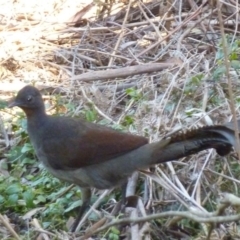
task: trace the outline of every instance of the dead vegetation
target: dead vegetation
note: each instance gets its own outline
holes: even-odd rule
[[[51,94],[59,94],[64,104],[74,104],[74,110],[59,106],[67,114],[78,117],[84,109],[97,114],[96,120],[115,127],[120,125],[133,133],[148,136],[152,142],[176,130],[211,124],[225,123],[231,119],[231,97],[235,104],[239,103],[239,56],[240,52],[239,35],[239,4],[237,0],[215,1],[194,1],[190,0],[170,1],[115,1],[95,2],[62,0],[36,1],[18,0],[16,1],[0,1],[0,16],[0,95],[2,100],[6,100],[24,85],[32,83],[44,90],[45,96],[52,106]],[[213,150],[202,152],[189,158],[159,166],[146,173],[147,178],[142,178],[142,189],[138,189],[134,176],[130,181],[129,195],[137,194],[142,197],[138,202],[138,207],[133,209],[129,215],[135,219],[158,213],[164,214],[153,221],[143,221],[136,224],[125,224],[116,235],[124,239],[208,239],[240,239],[239,231],[238,201],[227,194],[220,204],[216,203],[225,191],[239,195],[238,164],[234,158],[218,158]],[[104,226],[112,220],[107,208],[104,217],[95,223],[86,219],[81,222],[81,231],[76,240],[86,237],[111,239]],[[6,161],[5,155],[11,146],[17,143],[12,136],[11,123],[14,114],[7,109],[3,109],[0,114],[1,127],[1,163]],[[40,220],[35,218],[29,228],[40,239],[75,239],[72,235],[58,229],[50,232],[42,228]],[[10,235],[20,240],[22,233],[18,227],[10,225],[6,216],[1,216],[2,229],[0,233],[6,240]],[[224,60],[224,49],[228,51],[229,68]],[[10,172],[1,170],[1,174],[8,176]],[[235,105],[236,115],[239,115],[238,105]],[[228,92],[232,83],[233,92]],[[226,36],[226,46],[222,40]],[[229,220],[229,216],[236,217]]]

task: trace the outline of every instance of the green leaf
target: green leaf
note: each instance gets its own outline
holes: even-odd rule
[[[22,186],[21,188],[20,184],[16,184],[18,183],[14,184],[13,184],[7,187],[7,189],[5,191],[6,194],[10,195],[15,194],[21,192],[22,192]]]
[[[126,89],[126,94],[131,97],[135,100],[138,100],[142,98],[142,95],[141,90],[133,88],[130,88]]]
[[[118,229],[115,227],[111,227],[111,232],[117,235],[121,234],[120,233],[119,229]]]
[[[195,84],[198,85],[200,83],[204,76],[203,74],[199,74],[194,76],[191,78],[191,84]]]
[[[0,204],[4,203],[5,199],[1,194],[0,197]]]
[[[1,100],[0,98],[0,109],[3,109],[7,107],[8,106],[8,102],[4,100]]]
[[[33,203],[37,205],[39,203],[46,203],[46,197],[42,195],[37,196],[37,199],[34,200]]]
[[[236,52],[232,52],[230,56],[229,57],[230,62],[231,61],[239,59],[238,58],[238,54]]]
[[[7,200],[7,204],[10,206],[13,205],[17,205],[18,197],[19,199],[18,194],[13,194],[9,196]]]
[[[22,161],[21,159],[21,164],[23,165],[27,164],[31,164],[35,163],[35,159],[26,157],[25,158],[24,157]]]
[[[223,51],[224,50],[220,49],[219,50],[216,54],[216,59],[219,60],[223,59],[224,55]]]
[[[95,112],[91,110],[87,110],[85,114],[87,121],[91,122],[95,121],[97,117]]]
[[[25,200],[27,207],[31,208],[34,207],[34,201],[33,203],[34,198],[34,194],[30,188],[28,191],[27,189],[27,191],[23,193],[23,199]]]
[[[79,200],[74,202],[70,205],[71,206],[67,208],[64,212],[65,213],[69,212],[78,207],[81,206],[82,202],[83,201]]]
[[[213,77],[214,79],[218,79],[223,76],[223,75],[226,71],[226,67],[224,66],[218,66],[213,73]]]
[[[31,143],[25,143],[21,150],[21,153],[32,152],[33,152],[33,147]]]
[[[14,162],[21,158],[21,147],[17,146],[11,149],[10,150],[9,152],[4,155],[12,162]]]
[[[32,187],[35,187],[39,185],[43,184],[44,178],[40,177],[42,178],[40,178],[33,182],[31,184]]]
[[[240,61],[238,60],[232,60],[231,63],[231,67],[232,67],[236,70],[240,69]]]
[[[132,116],[128,115],[127,114],[124,118],[123,123],[124,126],[129,126],[134,123],[134,118]]]
[[[119,240],[119,236],[111,232],[111,234],[110,232],[108,236],[110,240]]]

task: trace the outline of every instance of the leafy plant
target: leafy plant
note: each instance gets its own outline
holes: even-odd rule
[[[228,43],[227,49],[229,56],[228,54],[228,59],[230,63],[230,65],[235,71],[239,71],[240,67],[239,54],[240,56],[240,41],[238,40],[236,40],[232,41],[232,38],[230,36],[226,35],[227,45]],[[218,80],[226,73],[226,69],[224,61],[224,57],[223,46],[222,42],[220,42],[218,48],[218,50],[216,54],[216,67],[214,68],[213,75],[214,80]]]
[[[7,101],[3,100],[0,99],[0,109],[2,109],[6,108],[8,104]]]
[[[133,100],[138,101],[142,99],[143,97],[141,89],[129,88],[127,89],[126,90],[126,94],[132,98]]]
[[[195,93],[195,92],[199,87],[201,84],[204,77],[205,76],[201,73],[199,74],[198,74],[190,78],[187,83],[184,89],[184,93],[188,96],[190,96]]]

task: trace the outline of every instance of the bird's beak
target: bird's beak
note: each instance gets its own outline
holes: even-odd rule
[[[18,104],[15,100],[16,99],[11,99],[13,100],[10,100],[8,104],[8,108],[11,108],[19,105]]]

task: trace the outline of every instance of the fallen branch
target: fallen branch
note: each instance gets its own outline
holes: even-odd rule
[[[113,226],[125,224],[133,224],[151,221],[157,219],[167,217],[180,217],[180,219],[185,218],[201,223],[208,223],[212,224],[221,223],[231,222],[240,220],[240,214],[237,214],[229,216],[219,215],[224,213],[224,211],[229,205],[238,206],[240,205],[240,198],[239,198],[232,194],[228,193],[222,193],[221,198],[216,211],[212,212],[213,213],[207,212],[202,212],[195,208],[192,208],[188,211],[181,211],[183,212],[175,211],[170,211],[156,214],[148,215],[150,216],[131,218],[127,218],[119,220],[114,220],[104,226],[103,226],[92,232],[88,229],[87,232],[87,236],[92,236],[90,235],[96,234],[105,230]]]
[[[240,214],[233,215],[229,216],[221,216],[205,217],[197,216],[192,213],[188,211],[181,212],[175,211],[171,211],[167,212],[156,214],[151,215],[146,217],[136,218],[128,218],[119,220],[115,220],[93,232],[91,234],[96,234],[113,226],[124,224],[130,224],[145,222],[161,218],[168,217],[174,217],[178,216],[182,218],[185,218],[190,219],[197,222],[206,223],[223,223],[236,221],[240,220]],[[90,234],[89,232],[87,233]]]
[[[89,81],[104,80],[118,78],[122,78],[134,75],[159,71],[160,71],[166,68],[172,67],[175,65],[171,63],[148,63],[150,64],[145,64],[141,65],[131,66],[115,69],[104,70],[98,71],[93,71],[85,73],[72,77],[72,80],[77,81]]]

